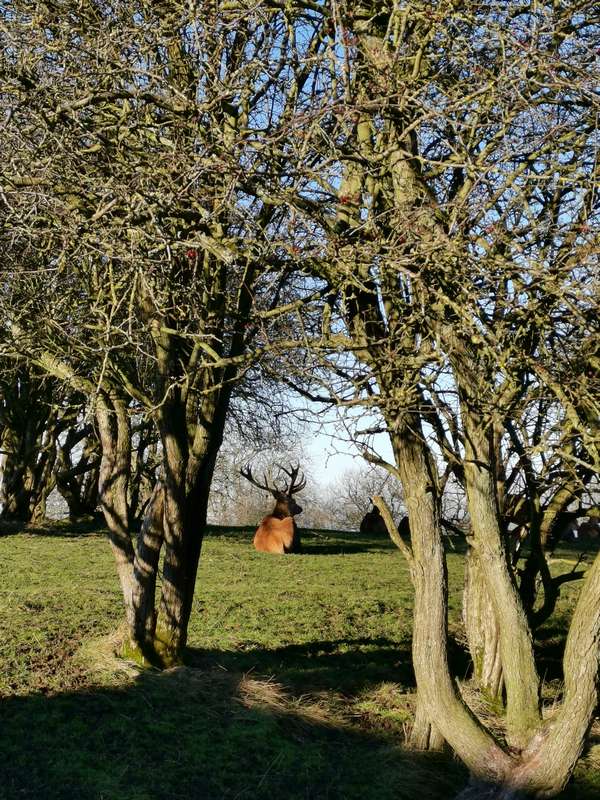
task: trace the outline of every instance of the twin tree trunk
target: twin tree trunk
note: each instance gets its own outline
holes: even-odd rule
[[[117,395],[102,394],[98,401],[97,418],[102,446],[99,495],[108,530],[124,600],[129,637],[126,653],[162,666],[177,662],[186,643],[188,624],[192,608],[197,570],[206,523],[209,491],[218,450],[222,440],[228,397],[222,398],[220,404],[210,403],[204,409],[203,436],[198,436],[190,447],[186,426],[176,424],[183,416],[175,401],[167,403],[159,413],[159,428],[163,449],[163,477],[157,481],[145,510],[140,532],[135,543],[131,531],[131,511],[128,500],[131,465],[131,432],[126,400]],[[156,589],[161,551],[164,552],[160,603],[156,603]]]
[[[413,660],[422,717],[435,721],[435,727],[471,771],[475,783],[463,797],[510,799],[526,794],[541,798],[557,795],[567,781],[580,754],[597,702],[596,682],[600,660],[600,554],[590,569],[574,614],[564,656],[565,688],[563,703],[546,720],[541,717],[538,696],[539,681],[535,670],[529,630],[506,564],[499,532],[489,518],[493,508],[489,487],[494,467],[481,459],[487,439],[475,425],[469,429],[467,447],[469,506],[474,525],[474,541],[478,556],[474,569],[479,585],[485,584],[497,622],[501,657],[506,683],[507,705],[507,750],[473,716],[458,692],[447,662],[447,592],[445,562],[438,508],[430,472],[430,456],[417,418],[396,423],[392,440],[410,519],[412,551],[409,556],[415,595],[413,639]]]
[[[494,441],[487,422],[463,394],[460,399],[465,437],[464,474],[473,533],[475,580],[492,604],[483,611],[495,617],[506,698],[506,747],[475,717],[463,698],[449,669],[447,642],[447,578],[441,526],[436,463],[423,431],[419,405],[411,375],[393,375],[384,359],[379,363],[375,346],[369,360],[387,403],[383,408],[410,520],[412,552],[408,553],[415,596],[412,652],[417,688],[417,727],[413,738],[427,744],[441,735],[467,766],[477,784],[470,796],[507,800],[527,793],[539,798],[555,796],[566,783],[579,756],[597,703],[595,684],[600,658],[598,643],[600,632],[600,554],[591,570],[575,612],[566,647],[564,665],[565,676],[578,672],[579,680],[570,683],[559,711],[543,720],[539,701],[539,686],[528,619],[514,582],[504,542],[497,499]],[[368,350],[371,339],[366,333],[371,327],[381,340],[383,335],[376,304],[349,292],[344,301],[359,342]],[[499,693],[492,675],[491,689]]]

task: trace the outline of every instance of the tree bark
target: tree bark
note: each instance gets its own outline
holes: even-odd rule
[[[563,702],[556,713],[548,719],[539,735],[534,738],[522,755],[522,764],[515,772],[512,783],[540,798],[554,797],[566,784],[582,751],[598,702],[598,678],[600,667],[600,552],[587,575],[571,622],[563,658],[564,684]]]
[[[29,522],[29,495],[25,487],[25,474],[27,466],[20,454],[20,437],[13,425],[6,425],[2,435],[1,448],[5,458],[5,464],[3,474],[2,499],[3,505],[2,514],[4,518],[13,519],[25,522]]]
[[[500,634],[500,648],[506,693],[507,740],[517,749],[523,748],[540,725],[539,679],[536,671],[531,634],[527,619],[509,569],[509,558],[505,550],[497,506],[493,448],[491,430],[482,421],[474,419],[475,414],[463,398],[461,408],[465,433],[465,481],[473,535],[472,546],[477,549],[477,556],[493,606]]]
[[[157,481],[157,468],[160,460],[157,456],[157,434],[156,429],[149,420],[138,426],[137,439],[133,461],[132,479],[130,486],[130,510],[132,518],[136,524],[143,520],[147,506],[153,493],[153,489]]]
[[[410,746],[415,750],[430,751],[442,750],[445,744],[444,738],[425,712],[425,706],[417,691],[415,714],[414,722],[408,738]],[[402,539],[396,526],[391,512],[382,496],[374,496],[372,500],[375,508],[381,513],[378,519],[383,521],[385,528],[391,539],[405,557],[412,575],[413,559],[413,554],[408,544]]]
[[[417,697],[414,722],[408,738],[408,743],[412,749],[424,751],[441,751],[444,747],[445,741],[436,726],[432,724],[419,697],[417,692]]]
[[[155,486],[146,510],[138,539],[134,562],[133,606],[135,615],[135,642],[140,646],[143,655],[154,661],[154,642],[157,618],[156,606],[156,583],[161,549],[164,537],[164,486],[159,480]]]
[[[556,796],[565,786],[581,753],[598,701],[598,674],[600,667],[600,555],[598,554],[585,582],[574,613],[567,641],[564,658],[565,684],[563,702],[531,739],[504,780],[489,782],[474,779],[456,800],[516,800],[532,796],[540,800]]]
[[[165,460],[165,496],[164,515],[165,555],[163,569],[163,583],[156,637],[162,659],[177,660],[187,641],[187,630],[192,608],[197,572],[206,524],[210,488],[218,451],[221,445],[230,396],[230,392],[222,392],[218,398],[211,397],[203,404],[200,415],[202,422],[197,425],[190,453],[187,449],[187,429],[181,429],[176,423],[177,415],[172,412],[161,417],[161,435]]]
[[[472,659],[474,680],[486,698],[498,708],[502,703],[503,695],[503,676],[500,649],[500,633],[493,604],[490,597],[476,550],[469,546],[465,561],[465,581],[463,595],[463,620],[470,654]]]
[[[126,617],[131,638],[135,642],[136,636],[135,613],[133,603],[134,575],[134,550],[129,527],[128,486],[130,470],[130,460],[131,442],[129,422],[126,402],[119,395],[100,392],[97,401],[96,415],[102,448],[99,482],[99,494],[101,506],[108,529],[111,547],[115,558],[118,576],[124,600]]]
[[[480,725],[458,695],[449,668],[447,658],[447,581],[439,512],[431,480],[429,459],[417,419],[413,416],[391,439],[403,487],[410,522],[413,562],[411,573],[415,592],[413,632],[413,662],[419,696],[424,705],[423,710],[429,720],[434,720],[440,734],[459,755],[474,775],[494,781],[503,780],[512,768],[512,760]]]

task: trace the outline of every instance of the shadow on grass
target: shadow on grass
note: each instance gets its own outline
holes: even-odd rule
[[[106,536],[106,529],[103,516],[96,516],[74,521],[68,519],[56,520],[48,519],[38,524],[7,520],[0,520],[0,535],[12,535],[21,533],[38,536],[61,538],[75,538],[93,536]]]
[[[395,551],[397,549],[388,536],[383,534],[363,534],[356,532],[345,532],[305,529],[300,528],[300,532],[302,540],[302,555],[338,555]]]
[[[302,537],[302,555],[338,555],[381,552],[395,550],[395,546],[390,542],[364,543],[365,544],[352,542],[350,543],[342,542],[340,543],[316,541],[307,537]]]
[[[385,638],[320,641],[268,650],[253,648],[240,652],[190,651],[188,666],[161,673],[151,671],[123,679],[121,685],[51,696],[35,695],[0,700],[0,800],[272,800],[439,800],[454,797],[466,782],[466,770],[450,755],[414,753],[399,746],[401,737],[383,726],[350,726],[319,702],[324,691],[352,700],[386,680],[412,687],[413,679],[407,652]],[[561,796],[586,800],[597,797],[597,787],[578,784]]]
[[[291,800],[347,798],[384,800],[441,799],[452,795],[466,780],[463,769],[449,758],[411,753],[391,744],[387,738],[360,732],[326,718],[317,706],[290,698],[275,684],[221,669],[202,670],[186,667],[160,674],[144,673],[125,687],[46,697],[39,695],[6,699],[0,705],[3,723],[0,732],[0,797],[4,800],[78,800],[174,800],[180,798],[199,800],[265,800],[276,797]]]
[[[397,643],[384,638],[373,639],[363,638],[316,641],[303,645],[294,644],[268,650],[259,647],[233,651],[200,650],[190,649],[186,658],[190,665],[203,669],[221,668],[242,673],[249,673],[266,678],[274,675],[296,694],[331,692],[341,695],[354,696],[366,691],[381,682],[391,682],[399,684],[408,689],[413,689],[415,682],[409,646],[400,649]]]

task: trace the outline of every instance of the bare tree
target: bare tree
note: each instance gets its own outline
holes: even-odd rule
[[[578,758],[597,703],[600,557],[588,571],[568,637],[564,658],[565,694],[552,715],[542,709],[532,641],[530,608],[524,605],[505,545],[502,482],[499,453],[511,426],[535,393],[552,398],[564,457],[597,471],[595,394],[598,388],[593,331],[597,312],[598,255],[593,243],[598,227],[597,94],[590,80],[597,32],[592,4],[492,4],[439,2],[380,7],[366,2],[342,8],[334,21],[336,47],[331,50],[334,100],[331,116],[339,168],[326,186],[336,200],[319,217],[327,232],[329,251],[314,270],[329,282],[331,293],[317,341],[333,379],[322,378],[335,401],[350,408],[359,404],[380,409],[396,461],[386,467],[400,478],[410,519],[412,547],[408,552],[415,588],[413,659],[419,694],[419,713],[416,738],[426,744],[437,731],[458,753],[478,780],[488,783],[485,796],[509,797],[524,792],[546,798],[560,791]],[[458,692],[448,666],[445,563],[441,529],[441,497],[451,473],[463,480],[479,573],[477,595],[487,594],[496,623],[505,692],[506,748],[475,717]],[[451,391],[461,425],[454,440],[433,395]],[[308,394],[319,397],[319,375],[312,374]],[[550,453],[554,442],[540,441],[536,453]],[[564,343],[575,334],[577,344],[572,351]],[[574,373],[568,376],[566,365],[574,355]],[[540,514],[529,517],[539,527]]]
[[[315,286],[293,276],[286,211],[279,199],[289,189],[299,193],[306,180],[298,132],[308,124],[315,86],[308,81],[313,57],[325,46],[309,10],[236,6],[217,8],[213,3],[102,7],[88,2],[62,13],[61,5],[17,1],[2,31],[4,164],[2,168],[4,264],[11,278],[0,287],[3,324],[11,350],[85,396],[93,409],[102,450],[98,490],[116,560],[133,647],[162,664],[177,658],[185,645],[213,473],[235,386],[271,344],[271,326]],[[151,418],[159,436],[162,477],[153,490],[136,543],[131,534],[132,418]],[[164,553],[162,597],[155,608],[156,576],[161,549]]]

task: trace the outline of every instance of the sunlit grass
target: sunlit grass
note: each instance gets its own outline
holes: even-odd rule
[[[190,632],[187,666],[165,673],[141,673],[113,657],[114,633],[122,619],[121,599],[109,547],[103,535],[59,526],[39,533],[0,536],[0,660],[1,729],[0,798],[98,798],[130,800],[184,798],[391,798],[447,798],[465,781],[464,771],[452,757],[415,755],[401,746],[414,709],[414,680],[410,659],[412,594],[406,563],[389,541],[350,534],[304,535],[305,553],[283,558],[254,552],[249,531],[213,531],[205,541]],[[449,552],[451,630],[459,630],[463,562],[460,553]],[[579,770],[576,797],[586,800],[596,796],[593,751]],[[452,648],[458,673],[466,673],[468,663],[457,647]],[[573,603],[568,591],[561,614]]]

